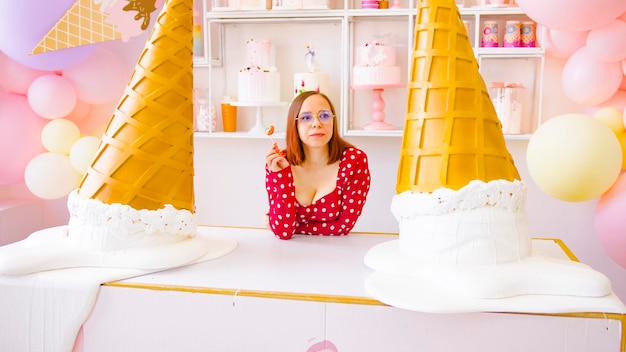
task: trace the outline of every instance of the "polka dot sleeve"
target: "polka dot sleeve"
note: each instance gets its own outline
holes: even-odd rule
[[[313,221],[300,224],[297,229],[297,233],[316,235],[329,235],[333,236],[342,235],[346,235],[351,231],[359,217],[365,204],[367,196],[369,192],[371,179],[370,175],[367,155],[362,151],[356,148],[348,148],[344,153],[340,162],[337,183],[341,196],[339,215],[336,219],[329,221]]]
[[[278,172],[272,172],[266,167],[266,190],[268,195],[269,207],[269,224],[271,229],[278,238],[283,239],[290,239],[295,232],[297,224],[296,219],[296,206],[297,202],[295,196],[295,189],[293,181],[293,177],[290,166]]]

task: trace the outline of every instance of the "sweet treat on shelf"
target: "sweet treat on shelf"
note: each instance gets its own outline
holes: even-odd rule
[[[316,91],[328,94],[330,85],[330,77],[328,73],[320,69],[315,59],[316,53],[312,45],[307,45],[306,48],[305,59],[307,67],[307,72],[294,73],[294,97],[305,91]]]
[[[453,0],[422,0],[418,5],[412,68],[396,192],[390,208],[399,223],[399,239],[373,247],[366,255],[365,263],[377,271],[368,282],[368,289],[373,296],[391,305],[416,307],[428,311],[471,311],[479,301],[482,310],[490,304],[475,299],[503,299],[521,295],[555,295],[599,298],[611,294],[611,284],[603,274],[577,262],[546,257],[533,250],[525,209],[526,187],[506,146],[501,125],[478,67],[466,30]],[[424,292],[400,292],[399,287],[413,287]],[[550,310],[537,304],[531,308],[515,307],[511,309]],[[429,305],[420,305],[419,299],[429,300]],[[492,300],[494,308],[503,303]],[[448,297],[439,300],[432,297]]]
[[[525,88],[522,84],[511,82],[492,82],[489,91],[494,107],[502,125],[502,130],[504,134],[520,134],[523,130],[522,125]]]
[[[280,102],[280,74],[274,64],[274,48],[272,42],[266,39],[262,40],[249,39],[246,44],[246,52],[247,62],[245,67],[241,69],[238,75],[238,101],[243,102]]]
[[[363,45],[356,48],[355,57],[355,65],[353,68],[353,73],[352,86],[374,86],[397,85],[401,83],[401,77],[400,68],[396,63],[396,47],[386,45],[378,41],[368,42]]]

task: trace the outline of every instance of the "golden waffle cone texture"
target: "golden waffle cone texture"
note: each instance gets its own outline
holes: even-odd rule
[[[410,76],[408,86],[408,107],[405,121],[397,180],[396,191],[430,192],[443,187],[459,190],[473,180],[489,181],[502,179],[511,181],[520,177],[506,146],[500,123],[479,70],[467,33],[454,0],[420,0],[418,5]]]
[[[35,54],[69,48],[112,40],[121,39],[121,34],[116,31],[115,26],[106,22],[107,15],[99,10],[99,7],[94,0],[78,0],[72,6],[37,45],[30,54]]]
[[[167,0],[141,55],[130,80],[102,138],[101,144],[91,165],[79,186],[79,194],[84,197],[96,199],[108,204],[119,203],[129,205],[138,210],[144,209],[157,210],[169,203],[179,210],[184,209],[194,212],[193,165],[193,109],[192,96],[193,82],[192,59],[192,0]]]

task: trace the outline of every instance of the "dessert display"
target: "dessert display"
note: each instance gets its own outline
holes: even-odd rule
[[[352,85],[356,87],[361,86],[376,86],[397,85],[401,83],[401,77],[400,68],[396,62],[396,47],[386,45],[379,41],[372,41],[364,44],[356,48],[355,55],[355,63],[353,70]]]
[[[373,247],[365,256],[365,263],[376,271],[367,281],[368,292],[384,303],[408,309],[432,312],[496,311],[536,312],[574,311],[602,304],[602,298],[611,294],[611,283],[604,275],[578,262],[547,257],[535,248],[531,238],[525,209],[526,189],[505,143],[502,127],[480,73],[466,30],[454,0],[422,0],[418,4],[411,78],[395,195],[392,200],[391,211],[399,223],[399,238]],[[576,297],[587,304],[572,303],[562,297]]]
[[[312,91],[321,92],[327,94],[329,93],[330,81],[330,77],[328,73],[320,69],[315,59],[316,53],[312,45],[307,45],[306,48],[305,59],[307,68],[307,72],[294,73],[294,97],[305,91]]]
[[[274,48],[272,42],[266,39],[260,40],[249,39],[246,44],[246,55],[247,61],[244,68],[241,69],[238,74],[238,102],[280,102],[280,74],[274,64]]]

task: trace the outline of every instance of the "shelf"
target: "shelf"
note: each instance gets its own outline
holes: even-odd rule
[[[475,50],[477,55],[485,57],[513,58],[536,57],[542,57],[545,53],[543,48],[527,47],[497,47],[499,48],[480,47]]]
[[[288,93],[284,88],[293,73],[303,71],[303,66],[299,61],[300,55],[297,48],[302,44],[312,43],[318,50],[321,67],[330,73],[333,80],[330,96],[339,117],[339,127],[341,136],[372,137],[401,137],[406,103],[406,93],[396,94],[401,88],[385,90],[382,97],[387,107],[382,110],[375,110],[372,89],[354,89],[351,84],[355,48],[361,43],[380,38],[398,48],[398,64],[402,69],[402,88],[410,74],[411,51],[413,40],[417,0],[403,1],[404,8],[374,9],[351,8],[360,6],[360,1],[343,1],[335,2],[336,9],[282,9],[230,10],[225,8],[205,12],[205,22],[216,27],[219,34],[212,45],[208,54],[214,56],[221,65],[209,65],[209,78],[216,100],[222,94],[233,94],[236,90],[236,72],[243,58],[241,47],[246,38],[259,36],[268,37],[277,43],[280,53],[276,65],[281,73],[281,97],[286,98]],[[524,132],[533,131],[541,124],[543,75],[545,55],[544,48],[512,47],[483,48],[478,45],[482,36],[482,26],[486,20],[497,20],[501,28],[500,43],[504,29],[504,23],[509,20],[531,20],[521,8],[516,6],[492,7],[488,6],[459,7],[462,18],[469,22],[469,35],[483,78],[490,81],[522,82],[528,88],[527,101],[528,106]],[[263,135],[243,131],[223,133],[206,133],[201,137],[232,138],[268,138]],[[378,130],[364,129],[372,122],[373,112],[382,112],[386,115],[384,121],[394,126],[394,130]],[[518,67],[535,67],[530,77],[522,79],[505,69],[507,65]],[[520,135],[505,135],[506,140],[529,140],[530,134]],[[259,123],[262,119],[257,108],[257,123],[253,130],[260,131]],[[245,120],[250,120],[248,111]],[[274,118],[273,123],[281,120]],[[296,27],[292,23],[301,24]]]
[[[211,138],[234,139],[265,139],[269,140],[273,139],[276,140],[280,140],[285,138],[285,132],[278,133],[274,133],[271,137],[264,134],[252,134],[246,131],[238,131],[236,132],[194,132],[194,137],[202,139],[203,138]]]
[[[486,15],[490,16],[507,15],[521,15],[526,16],[526,13],[520,7],[516,6],[505,6],[501,7],[485,6],[473,6],[471,7],[465,7],[459,8],[459,11],[462,16],[473,15]]]

